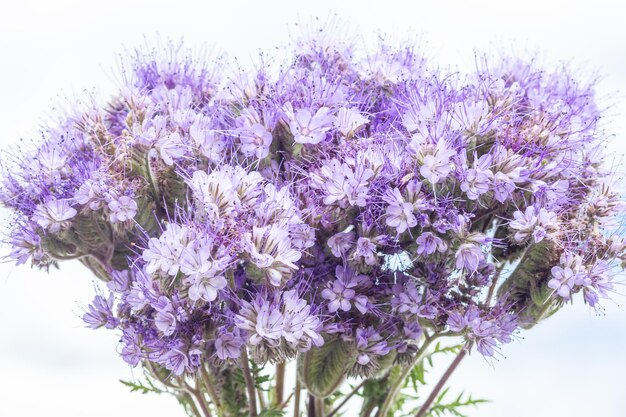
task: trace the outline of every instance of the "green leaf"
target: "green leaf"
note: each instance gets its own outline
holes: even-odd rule
[[[363,397],[363,403],[360,415],[362,417],[370,415],[373,410],[377,407],[381,407],[390,389],[389,382],[393,377],[397,377],[396,373],[394,368],[400,368],[395,365],[389,375],[379,379],[374,378],[367,381],[363,387],[362,393],[358,395]]]
[[[434,403],[425,415],[425,417],[442,417],[446,416],[463,417],[468,417],[464,412],[465,408],[479,405],[490,401],[483,399],[476,399],[469,395],[464,399],[464,393],[462,392],[451,401],[449,402],[445,402],[449,392],[449,388],[445,388],[437,397]]]
[[[425,385],[426,383],[425,377],[428,371],[433,365],[433,357],[436,355],[441,353],[446,354],[458,354],[463,346],[462,344],[447,346],[441,346],[441,343],[437,343],[433,350],[424,357],[421,361],[416,364],[410,372],[403,386],[406,387],[410,384],[415,392],[418,388],[418,384]]]
[[[346,370],[354,363],[356,353],[353,344],[344,341],[338,337],[334,337],[324,341],[324,345],[318,348],[314,348],[303,354],[299,355],[298,360],[298,373],[301,381],[312,395],[319,398],[323,398],[327,397],[333,393],[344,379]]]
[[[130,388],[131,392],[138,392],[142,394],[154,393],[159,394],[163,393],[165,391],[155,386],[150,380],[151,379],[146,379],[146,386],[141,381],[133,382],[134,381],[119,380],[122,384]]]
[[[262,385],[272,380],[272,376],[268,375],[260,374],[265,368],[264,366],[257,364],[257,362],[250,360],[249,362],[255,386],[258,390],[265,391],[269,391],[269,388],[266,388]],[[244,383],[245,385],[245,380]]]
[[[258,415],[258,417],[281,417],[285,416],[286,412],[284,409],[270,408],[261,411]]]

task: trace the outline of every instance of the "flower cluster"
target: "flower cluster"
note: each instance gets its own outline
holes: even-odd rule
[[[296,42],[293,60],[281,67],[264,66],[235,74],[218,59],[195,56],[174,44],[165,51],[140,51],[124,65],[124,85],[116,99],[105,105],[89,102],[47,130],[32,152],[19,149],[5,165],[0,199],[15,212],[15,228],[7,239],[13,249],[10,258],[44,268],[66,259],[78,259],[107,284],[110,295],[98,295],[83,318],[90,327],[117,328],[121,334],[121,355],[129,364],[164,368],[174,376],[190,375],[234,364],[249,350],[258,363],[280,363],[338,340],[354,353],[344,372],[368,379],[388,363],[409,363],[423,339],[447,335],[461,336],[485,356],[492,356],[522,328],[533,326],[580,292],[593,307],[610,294],[615,265],[626,258],[626,243],[611,227],[623,204],[608,184],[611,174],[602,167],[603,134],[592,86],[579,83],[564,71],[548,72],[528,62],[506,59],[478,66],[474,73],[463,76],[430,70],[413,48],[382,46],[376,52],[361,51],[350,41],[325,42],[304,39]]]

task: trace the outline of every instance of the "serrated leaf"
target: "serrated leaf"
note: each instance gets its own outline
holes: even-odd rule
[[[270,408],[269,409],[265,409],[261,411],[258,415],[258,417],[281,417],[285,416],[286,412],[284,409]]]
[[[425,417],[441,417],[450,415],[457,417],[468,417],[464,414],[463,409],[472,406],[476,406],[490,401],[483,399],[475,399],[469,394],[466,399],[463,399],[464,393],[462,392],[455,397],[455,399],[449,402],[443,402],[449,392],[449,388],[447,388],[438,395],[434,403],[430,408],[425,415]]]
[[[140,380],[136,382],[123,380],[118,380],[124,385],[130,388],[131,392],[139,392],[142,394],[146,394],[151,392],[153,393],[160,394],[164,392],[164,391],[158,388],[148,379],[145,386]]]

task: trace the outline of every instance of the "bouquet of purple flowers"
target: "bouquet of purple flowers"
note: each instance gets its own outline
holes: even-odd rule
[[[123,61],[120,93],[104,105],[93,100],[75,105],[30,148],[24,144],[4,157],[0,201],[14,212],[13,228],[7,236],[13,261],[46,269],[66,260],[78,260],[105,284],[82,316],[88,327],[114,329],[120,334],[119,353],[128,364],[143,368],[145,380],[126,383],[137,390],[174,393],[190,417],[282,416],[290,409],[294,416],[331,417],[346,413],[345,403],[356,399],[360,417],[438,416],[478,402],[470,397],[447,403],[439,392],[460,360],[472,349],[490,358],[521,332],[553,314],[579,294],[595,310],[613,289],[612,278],[626,259],[626,241],[617,233],[623,202],[610,185],[613,173],[603,168],[604,134],[591,83],[576,81],[564,67],[552,72],[537,68],[533,60],[480,58],[471,75],[433,69],[412,46],[394,47],[382,41],[374,48],[360,48],[355,40],[333,38],[325,28],[293,42],[293,55],[281,62],[266,60],[247,71],[206,55],[194,54],[175,42],[155,49],[139,50]],[[433,354],[451,351],[456,357],[428,397],[415,400],[415,387],[422,384]],[[460,344],[447,347],[444,338]]]

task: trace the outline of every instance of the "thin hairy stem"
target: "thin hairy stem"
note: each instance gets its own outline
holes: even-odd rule
[[[263,410],[267,408],[267,404],[263,391],[260,389],[256,389],[260,408],[262,410]]]
[[[144,364],[148,369],[148,370],[152,376],[153,376],[161,383],[165,386],[171,388],[175,390],[183,390],[183,387],[174,384],[161,377],[153,366],[151,362],[149,361],[145,361]]]
[[[212,413],[210,411],[207,403],[202,393],[199,389],[192,387],[183,379],[179,377],[179,382],[184,389],[192,396],[196,399],[197,404],[202,411],[202,417],[212,417]]]
[[[214,388],[214,384],[211,380],[211,378],[208,372],[204,366],[201,366],[200,368],[202,380],[209,396],[215,407],[219,409],[221,406],[218,395]]]
[[[315,417],[326,417],[325,411],[325,406],[324,399],[315,397]]]
[[[488,307],[490,305],[498,282],[502,272],[507,262],[503,262],[496,270],[491,284],[489,288],[488,293],[485,299],[485,303]]]
[[[283,402],[284,394],[285,372],[286,364],[283,362],[276,364],[275,390],[275,403],[280,404]]]
[[[199,391],[194,389],[193,394],[197,400],[198,404],[200,407],[204,416],[207,417],[212,417],[212,415],[210,411],[207,403],[204,398],[203,394]]]
[[[294,391],[294,417],[299,417],[300,413],[301,391],[301,384],[297,374],[297,369],[296,371],[296,381]]]
[[[198,408],[196,405],[194,398],[188,392],[184,392],[180,394],[179,395],[183,396],[189,405],[191,409],[191,410],[195,417],[203,417]]]
[[[427,399],[418,411],[415,417],[421,417],[425,416],[430,407],[437,396],[446,383],[449,378],[456,369],[460,363],[466,355],[468,350],[467,346],[464,346],[463,348],[457,355],[446,371],[442,376]]]
[[[407,377],[415,365],[422,360],[429,346],[438,336],[437,334],[430,337],[426,336],[423,344],[418,351],[411,363],[404,367],[401,373],[392,384],[383,404],[376,415],[379,417],[386,417],[390,409],[402,387]]]
[[[246,385],[248,395],[249,403],[249,417],[257,417],[257,410],[256,393],[254,381],[250,370],[249,361],[246,347],[242,351],[241,359],[244,378]]]
[[[333,417],[350,399],[352,397],[364,386],[367,381],[365,378],[361,383],[354,388],[349,394],[345,396],[341,402],[326,416],[328,417]]]
[[[282,410],[283,409],[286,407],[294,396],[294,392],[293,392],[289,394],[289,395],[280,405],[279,403],[278,409]]]

